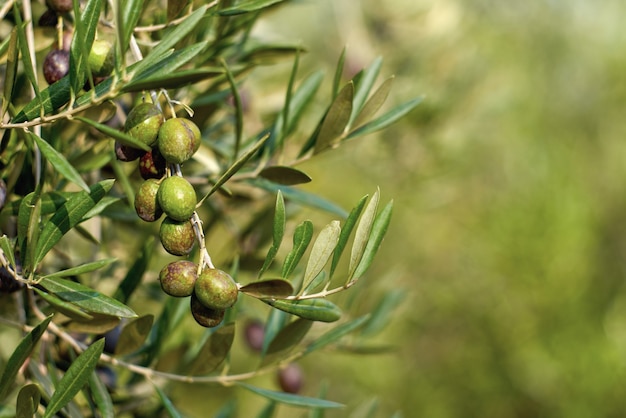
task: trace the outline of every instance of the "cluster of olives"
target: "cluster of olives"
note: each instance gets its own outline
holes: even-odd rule
[[[150,147],[150,151],[144,151],[116,142],[116,156],[121,161],[133,161],[139,159],[139,171],[143,181],[136,194],[134,204],[137,215],[146,222],[155,222],[165,215],[159,229],[159,238],[165,250],[171,254],[179,256],[188,255],[193,248],[196,238],[193,221],[197,198],[194,188],[185,178],[177,174],[176,166],[190,159],[200,147],[201,133],[196,124],[189,119],[174,117],[166,120],[160,108],[153,103],[143,102],[132,109],[129,113],[124,126],[125,132],[134,139]],[[191,297],[191,311],[196,321],[201,325],[207,327],[217,326],[223,319],[226,309],[232,306],[237,300],[238,288],[234,280],[225,272],[214,268],[200,269],[196,263],[185,260],[170,262],[162,269],[159,276],[162,289],[166,294],[176,297]]]

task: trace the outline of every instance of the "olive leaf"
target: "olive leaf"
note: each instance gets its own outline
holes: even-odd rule
[[[252,282],[239,288],[239,291],[255,298],[284,298],[290,296],[294,290],[290,282],[283,279],[268,279]]]
[[[372,227],[370,236],[360,261],[354,272],[349,275],[349,280],[360,278],[370,266],[388,228],[390,222],[393,206],[393,201],[390,201],[383,209],[376,218]]]
[[[49,143],[33,133],[29,133],[30,137],[34,140],[44,156],[52,165],[55,169],[57,171],[67,179],[79,186],[84,190],[89,192],[89,186],[84,181],[73,165],[69,163],[63,155],[52,147]]]
[[[336,146],[341,139],[345,129],[349,122],[353,106],[354,84],[349,82],[339,93],[330,106],[326,115],[322,123],[316,139],[314,150],[314,154],[317,154],[328,149]]]
[[[281,276],[286,279],[294,270],[304,254],[313,236],[313,225],[311,221],[307,220],[296,227],[293,237],[293,248],[287,255],[284,261]]]
[[[89,388],[97,410],[102,418],[113,418],[116,416],[112,399],[108,389],[98,374],[97,370],[94,370],[91,374],[88,381]]]
[[[231,322],[220,327],[213,333],[210,336],[200,349],[195,359],[190,368],[189,375],[201,375],[209,373],[215,370],[226,358],[231,349],[235,334],[235,324]]]
[[[269,390],[256,387],[246,383],[237,382],[237,385],[242,387],[265,398],[281,403],[299,407],[316,408],[340,408],[345,405],[339,403],[322,399],[313,398],[294,394]]]
[[[282,193],[278,190],[275,206],[275,213],[273,225],[273,237],[272,244],[265,258],[264,263],[259,271],[258,275],[259,279],[262,275],[269,267],[273,261],[280,247],[283,238],[285,227],[286,218],[285,211],[285,205]]]
[[[286,185],[296,185],[310,182],[311,178],[306,173],[294,168],[286,166],[271,166],[265,168],[259,172],[259,176],[275,183]]]
[[[16,418],[30,418],[34,416],[39,407],[41,396],[41,392],[37,384],[27,384],[21,388],[18,394],[16,404]]]
[[[297,316],[301,318],[313,321],[328,322],[334,322],[341,318],[341,310],[333,303],[326,299],[314,298],[315,299],[294,300],[272,299],[266,299],[262,301],[275,308]]]
[[[154,315],[144,315],[146,316],[139,317],[129,322],[122,329],[115,350],[115,355],[123,355],[131,353],[137,350],[144,344],[151,330],[154,319]]]
[[[305,271],[303,281],[302,290],[306,289],[309,284],[315,279],[325,266],[332,255],[338,242],[341,230],[339,221],[332,221],[319,233],[313,245]]]
[[[262,367],[272,363],[278,360],[284,359],[286,354],[302,341],[310,329],[313,323],[311,320],[299,318],[285,326],[272,340],[267,349],[264,353],[262,361],[260,365]]]
[[[377,190],[372,197],[360,218],[355,234],[349,265],[349,274],[351,277],[361,259],[369,238],[371,230],[377,211],[380,198],[379,190]]]

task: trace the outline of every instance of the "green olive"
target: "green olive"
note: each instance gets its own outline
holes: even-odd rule
[[[154,145],[156,143],[159,130],[164,121],[164,117],[160,109],[154,104],[145,102],[134,107],[128,114],[125,124],[124,129],[128,135],[150,146]]]
[[[171,262],[161,270],[159,277],[162,290],[168,295],[176,297],[183,297],[190,296],[194,290],[194,285],[197,278],[197,273],[198,265],[193,262],[185,260],[181,260],[179,261]]]
[[[237,301],[238,291],[237,285],[230,275],[223,271],[218,269],[204,269],[198,277],[195,283],[194,289],[194,293],[202,304],[208,308],[222,310],[231,307]]]
[[[189,254],[194,246],[195,240],[195,233],[193,229],[193,226],[190,221],[184,221],[180,222],[167,217],[166,217],[161,224],[159,232],[159,238],[165,250],[171,254],[181,256]]]
[[[171,218],[178,221],[185,221],[190,219],[194,212],[197,201],[197,197],[194,188],[185,178],[178,176],[170,176],[162,181],[157,197],[159,204],[165,213]]]
[[[163,212],[158,203],[157,198],[157,193],[160,186],[158,181],[154,179],[148,179],[142,183],[135,196],[134,204],[136,212],[141,219],[148,222],[153,222],[159,219],[163,213]]]
[[[180,164],[188,160],[198,149],[200,145],[200,131],[196,124],[190,120],[185,118],[172,118],[164,122],[161,126],[159,130],[157,143],[160,151],[167,161],[173,164]]]
[[[88,58],[89,69],[94,77],[105,77],[111,74],[115,64],[115,59],[114,52],[111,42],[104,40],[95,40],[92,45]]]

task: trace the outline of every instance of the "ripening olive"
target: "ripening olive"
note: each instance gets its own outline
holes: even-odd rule
[[[164,122],[161,126],[159,130],[157,142],[160,151],[167,161],[173,164],[180,164],[188,160],[198,149],[200,145],[200,131],[196,124],[190,120],[185,118],[172,118]]]
[[[279,369],[277,373],[277,379],[280,387],[284,392],[291,393],[295,394],[299,392],[302,387],[303,383],[303,372],[301,368],[298,364],[294,363],[289,363],[286,367]]]
[[[111,42],[104,40],[95,40],[89,53],[88,60],[88,65],[91,72],[94,77],[104,77],[110,75],[114,67],[115,61],[114,51]]]
[[[205,306],[200,302],[194,293],[191,297],[190,307],[192,315],[198,324],[204,327],[214,327],[219,325],[223,320],[226,311],[222,310],[212,309]]]
[[[137,214],[141,219],[147,222],[153,222],[159,219],[163,213],[163,212],[158,203],[157,198],[157,193],[159,189],[159,181],[155,179],[148,179],[141,184],[135,196],[134,206]]]
[[[190,219],[194,212],[197,201],[197,197],[194,188],[185,178],[178,176],[170,176],[162,181],[157,196],[159,204],[165,213],[171,218],[178,221],[185,221]]]
[[[43,75],[48,84],[53,84],[67,75],[69,71],[70,59],[69,51],[56,49],[52,49],[46,56],[43,63]]]
[[[140,174],[143,179],[147,179],[154,178],[158,179],[162,178],[165,174],[166,170],[166,162],[156,147],[150,151],[146,152],[142,155],[140,159],[139,168]]]
[[[202,271],[195,282],[194,293],[202,304],[208,308],[222,310],[231,307],[237,301],[238,291],[237,285],[230,275],[223,271],[218,269],[207,268]]]
[[[198,265],[193,262],[185,260],[171,262],[160,271],[159,277],[162,290],[168,295],[176,297],[183,297],[190,296],[193,292],[195,282],[197,278],[197,273]]]
[[[165,250],[171,254],[181,256],[188,254],[192,249],[195,242],[195,233],[192,225],[190,221],[184,221],[180,222],[168,217],[166,217],[161,224],[159,234],[160,240]]]
[[[73,10],[73,1],[71,0],[46,0],[46,3],[49,8],[57,12],[58,13],[65,13],[69,12]]]
[[[126,162],[134,161],[142,156],[146,153],[145,151],[123,144],[119,141],[115,141],[115,149],[116,157],[119,161]]]
[[[127,134],[136,139],[150,146],[154,145],[156,143],[159,130],[164,120],[163,114],[157,106],[151,103],[144,102],[134,107],[128,114],[124,127]]]
[[[256,320],[252,320],[246,324],[245,329],[245,339],[249,347],[253,350],[259,352],[262,350],[264,340],[265,336],[265,327],[262,321]]]

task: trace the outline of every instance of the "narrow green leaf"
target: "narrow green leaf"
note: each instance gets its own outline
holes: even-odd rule
[[[98,260],[98,261],[86,263],[78,266],[59,271],[43,276],[44,278],[65,277],[79,275],[97,270],[110,264],[117,260],[116,258],[107,258],[109,259]]]
[[[102,133],[120,142],[125,145],[135,148],[142,149],[146,151],[150,151],[150,147],[144,143],[117,129],[114,129],[108,126],[84,117],[77,116],[74,119],[78,120],[96,129]]]
[[[413,99],[398,106],[372,121],[352,131],[347,135],[346,139],[350,139],[361,136],[381,130],[392,124],[412,110],[420,103],[422,102],[423,98],[419,97],[420,98]]]
[[[37,143],[37,145],[48,162],[50,162],[55,169],[57,171],[67,179],[80,187],[84,190],[89,191],[89,186],[84,181],[80,175],[72,165],[68,162],[64,156],[52,147],[49,143],[33,133],[30,133],[31,138]]]
[[[293,247],[286,257],[283,266],[281,276],[286,279],[294,270],[304,254],[313,236],[313,225],[311,221],[307,220],[296,227],[293,237]]]
[[[292,350],[295,346],[301,342],[311,328],[313,321],[305,319],[299,318],[285,326],[270,343],[261,363],[261,367],[272,363],[278,360],[284,359],[287,353]]]
[[[72,192],[59,192],[54,191],[43,193],[40,198],[41,202],[41,215],[47,215],[55,212],[66,202],[68,197],[72,195]],[[25,198],[23,198],[11,202],[4,207],[2,212],[14,216],[18,215],[21,205]]]
[[[341,83],[344,70],[345,61],[347,52],[347,48],[344,46],[340,55],[335,72],[332,86],[331,97],[334,99],[337,95],[339,91],[339,87]]]
[[[277,402],[294,406],[312,408],[340,408],[345,406],[339,403],[331,401],[303,396],[294,394],[269,390],[256,387],[245,383],[239,382],[236,384],[267,399],[272,400]]]
[[[146,316],[139,317],[126,324],[122,329],[115,350],[115,355],[120,355],[118,356],[129,354],[139,349],[145,342],[151,330],[154,319],[154,315],[144,315]]]
[[[142,0],[117,0],[116,5],[117,3],[117,35],[118,40],[117,44],[121,47],[120,55],[124,56],[130,44],[130,39],[134,29],[137,25],[138,20],[141,15],[144,1]]]
[[[362,197],[355,207],[352,210],[341,229],[341,233],[337,245],[333,254],[330,271],[330,277],[332,278],[339,261],[354,227],[367,201],[368,195]]]
[[[19,60],[18,41],[17,28],[14,27],[9,38],[8,49],[3,91],[3,100],[0,114],[0,118],[3,118],[12,100],[13,91],[15,83]]]
[[[161,403],[165,408],[168,414],[172,418],[181,418],[183,417],[171,401],[166,395],[164,391],[155,384],[154,386],[161,401]]]
[[[122,88],[122,92],[134,92],[153,89],[168,89],[177,88],[221,75],[223,71],[212,68],[201,68],[197,69],[182,70],[160,75],[147,77],[136,80]]]
[[[92,397],[100,417],[105,418],[115,418],[115,413],[112,399],[108,389],[98,374],[97,369],[90,374],[88,383]]]
[[[107,207],[108,207],[116,203],[121,201],[122,199],[118,197],[106,196],[100,200],[97,204],[84,215],[81,221],[85,221],[94,217],[101,215],[101,213],[105,211]]]
[[[168,51],[159,61],[154,63],[150,66],[143,69],[139,72],[135,73],[132,79],[124,88],[132,90],[135,82],[140,82],[145,79],[162,77],[173,72],[193,59],[207,47],[208,41],[202,41],[197,43],[183,47],[177,50]],[[223,73],[223,69],[219,67],[210,67],[217,73]]]
[[[276,408],[276,402],[270,400],[270,401],[259,413],[256,418],[272,418],[274,415]]]
[[[268,318],[265,322],[263,343],[261,353],[262,357],[266,353],[268,349],[270,344],[287,323],[290,317],[287,313],[276,309],[271,309],[268,315]]]
[[[232,7],[224,8],[217,13],[222,16],[230,16],[252,12],[266,8],[278,3],[285,1],[286,0],[246,0]]]
[[[35,287],[32,289],[56,311],[61,313],[71,319],[76,319],[93,320],[93,316],[83,311],[77,306],[72,303],[64,301],[61,299],[51,294],[45,292]]]
[[[364,252],[360,262],[354,273],[350,275],[351,279],[356,278],[360,278],[370,266],[377,251],[383,239],[389,225],[392,213],[393,201],[390,201],[383,209],[377,217],[372,227],[371,233]]]
[[[255,281],[241,287],[239,290],[248,295],[257,298],[284,298],[290,296],[294,290],[290,282],[283,279],[267,279],[265,280]]]
[[[292,167],[284,166],[271,166],[263,169],[259,174],[259,176],[275,183],[286,185],[294,185],[307,183],[311,181],[311,178],[305,173]]]
[[[268,299],[262,301],[275,308],[300,317],[304,319],[308,319],[312,321],[331,322],[337,321],[341,316],[341,310],[333,303],[326,299],[315,298],[317,299],[294,300]]]
[[[91,288],[72,281],[60,278],[43,278],[39,284],[45,289],[64,300],[73,303],[88,312],[124,318],[136,317],[137,315],[132,309],[118,301],[102,294]]]
[[[5,399],[11,386],[15,383],[15,379],[20,369],[24,363],[30,356],[39,340],[46,330],[52,316],[48,316],[28,333],[20,342],[9,358],[0,378],[0,401]]]
[[[356,87],[356,91],[354,95],[354,105],[349,120],[349,126],[352,126],[354,120],[361,111],[366,100],[369,95],[373,85],[378,77],[382,64],[382,57],[377,57],[371,65],[363,71],[363,75]]]
[[[41,215],[40,192],[40,186],[37,186],[35,193],[34,202],[29,218],[26,242],[26,248],[23,257],[23,266],[24,272],[28,275],[35,270],[38,263],[35,258],[35,249],[38,244],[39,236],[40,238]]]
[[[383,83],[371,97],[370,97],[356,117],[351,125],[351,129],[357,128],[364,124],[372,118],[385,102],[390,92],[394,77],[392,76],[383,82]]]
[[[235,106],[235,142],[233,148],[233,153],[232,160],[234,161],[238,158],[240,146],[243,134],[243,108],[240,94],[239,93],[236,82],[224,59],[222,59],[221,62],[228,81]]]
[[[0,249],[9,262],[14,269],[16,266],[15,258],[13,249],[13,245],[10,239],[5,235],[0,236]]]
[[[81,221],[84,215],[100,201],[113,185],[114,180],[105,180],[90,186],[90,193],[84,192],[79,192],[70,197],[67,201],[44,225],[36,249],[35,264],[38,264],[52,247],[71,229]]]
[[[37,201],[37,193],[31,192],[21,200],[18,213],[17,226],[17,233],[19,253],[25,255],[27,252],[27,245],[29,226],[31,215]],[[23,262],[28,259],[23,258]]]
[[[308,345],[305,350],[305,353],[311,353],[339,340],[339,339],[363,326],[370,318],[370,314],[367,314],[338,326],[327,332]]]
[[[383,330],[392,318],[392,314],[399,306],[406,295],[406,289],[391,289],[385,293],[385,294],[371,314],[370,318],[361,331],[360,334],[364,336],[372,336]]]
[[[232,322],[220,327],[210,336],[201,348],[191,366],[189,373],[191,375],[205,375],[217,369],[227,357],[231,349],[235,334],[235,324]]]
[[[341,139],[345,129],[348,124],[352,110],[354,90],[354,84],[348,83],[339,93],[330,106],[322,124],[315,143],[314,154],[317,154],[323,151],[336,146]]]
[[[39,406],[41,398],[41,392],[37,384],[27,384],[21,388],[17,397],[15,418],[32,418],[35,414]]]
[[[198,206],[199,206],[210,196],[216,191],[244,166],[247,161],[258,152],[268,139],[270,135],[266,134],[261,138],[247,151],[224,172],[205,196],[199,201]]]
[[[305,289],[309,284],[322,270],[330,258],[338,242],[341,230],[339,221],[332,221],[319,233],[313,245],[305,271],[302,288]]]
[[[47,115],[53,112],[69,102],[70,98],[70,85],[69,76],[66,76],[61,79],[40,92],[40,100],[34,100],[28,103],[11,121],[11,123],[22,123],[26,121],[30,121],[41,116],[41,114]]]
[[[370,235],[371,229],[375,219],[380,198],[380,193],[378,189],[372,197],[361,217],[361,218],[356,229],[349,265],[349,276],[352,276],[353,273],[361,259]]]
[[[146,239],[141,251],[137,256],[133,264],[118,287],[113,297],[126,305],[130,297],[140,284],[144,274],[147,269],[154,250],[154,238],[152,236]]]
[[[190,1],[191,0],[167,0],[167,18],[169,22],[174,19],[180,14]]]
[[[17,29],[18,43],[22,60],[22,66],[24,73],[32,86],[35,93],[37,105],[42,102],[42,98],[40,94],[40,90],[36,75],[34,71],[31,53],[25,30],[25,26],[29,24],[29,22],[23,22],[21,14],[18,7],[18,2],[13,2],[13,17],[15,20],[15,28]]]
[[[76,34],[72,37],[72,41],[70,47],[70,68],[69,75],[71,88],[75,95],[82,89],[87,79],[88,63],[88,58],[95,38],[96,30],[98,24],[103,2],[102,0],[87,0],[80,14],[79,2],[74,2],[74,16],[79,17],[74,21]]]
[[[317,289],[326,284],[328,276],[325,271],[321,271],[315,278],[309,282],[305,288],[303,288],[303,294],[308,294],[312,293]]]
[[[317,397],[319,399],[326,399],[327,394],[328,390],[328,385],[327,380],[322,380],[319,391]],[[309,410],[308,418],[324,418],[324,414],[325,410],[321,408],[313,408]]]
[[[94,371],[104,347],[104,339],[100,339],[92,344],[79,356],[73,361],[63,377],[59,382],[54,393],[51,398],[45,411],[44,418],[52,417],[73,399],[73,398],[87,382],[92,372]]]
[[[286,220],[284,199],[282,193],[278,190],[275,206],[275,213],[273,225],[273,242],[268,252],[264,262],[258,274],[259,279],[263,273],[267,270],[273,261],[280,247],[284,233]]]

